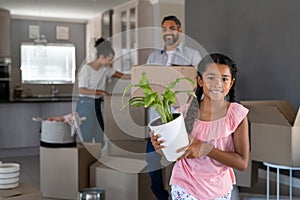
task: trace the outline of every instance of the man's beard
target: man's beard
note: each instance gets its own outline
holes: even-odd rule
[[[175,44],[179,39],[179,34],[166,34],[168,35],[164,35],[163,38],[166,46],[170,46]],[[171,38],[166,38],[169,36],[171,36]]]

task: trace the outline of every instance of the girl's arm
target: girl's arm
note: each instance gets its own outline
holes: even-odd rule
[[[233,135],[234,151],[235,152],[227,152],[219,150],[215,148],[214,148],[206,155],[213,159],[230,167],[235,168],[242,171],[247,169],[249,157],[250,146],[249,142],[248,125],[248,121],[246,116],[239,125]]]
[[[151,142],[153,146],[156,151],[157,152],[161,154],[162,154],[162,153],[161,149],[165,147],[161,144],[166,141],[162,140],[164,139],[157,140],[162,136],[160,134],[154,135],[154,131],[150,131],[149,135],[150,133]]]

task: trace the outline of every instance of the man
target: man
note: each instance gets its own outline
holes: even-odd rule
[[[152,52],[149,56],[147,60],[147,64],[156,65],[173,66],[171,65],[193,66],[197,67],[201,59],[199,52],[186,46],[182,44],[179,37],[182,31],[181,24],[180,20],[175,16],[167,16],[163,18],[161,25],[162,29],[162,34],[164,42],[164,49],[157,49]],[[162,177],[162,167],[160,163],[161,159],[161,155],[155,152],[154,148],[149,137],[147,143],[147,160],[149,173],[151,180],[151,188],[153,192],[158,200],[168,200],[169,194],[167,190],[165,190]],[[158,116],[152,108],[148,109],[149,121],[153,119]]]

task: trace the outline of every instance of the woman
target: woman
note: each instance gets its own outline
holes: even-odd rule
[[[103,134],[104,129],[104,125],[103,118],[101,110],[101,104],[104,96],[109,94],[105,89],[107,80],[112,77],[126,79],[130,79],[130,75],[125,75],[121,72],[117,71],[110,66],[114,58],[115,54],[110,42],[102,38],[100,38],[95,42],[95,46],[97,55],[95,60],[89,63],[84,64],[79,73],[78,77],[79,99],[77,105],[77,111],[80,116],[85,116],[87,119],[80,125],[81,133],[82,133],[80,137],[83,142],[91,142],[93,141],[102,143],[102,147],[104,145]]]

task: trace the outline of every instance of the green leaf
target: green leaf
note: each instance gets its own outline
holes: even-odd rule
[[[144,102],[144,97],[141,97],[137,96],[139,97],[134,97],[130,98],[126,104],[123,104],[123,107],[120,109],[122,110],[126,109],[128,106],[134,104],[136,102]]]
[[[132,84],[130,84],[126,86],[123,92],[123,94],[122,96],[123,98],[134,85]]]
[[[158,93],[156,92],[153,93],[146,96],[145,97],[144,102],[145,100],[145,107],[147,107],[153,103],[155,101],[157,101],[158,97]]]
[[[176,85],[180,80],[180,78],[178,78],[174,81],[173,81],[169,84],[167,88],[170,89],[174,88]]]
[[[162,95],[164,99],[166,99],[173,104],[174,103],[176,103],[176,99],[175,92],[170,91],[172,90],[167,89],[165,93]]]
[[[144,102],[134,102],[136,103],[132,103],[131,106],[134,107],[138,107],[142,106],[145,107],[145,106]]]

